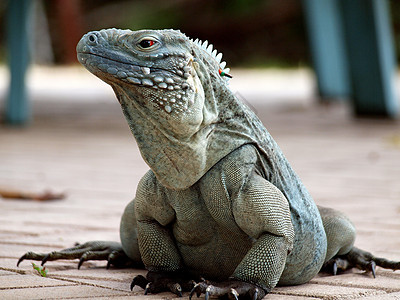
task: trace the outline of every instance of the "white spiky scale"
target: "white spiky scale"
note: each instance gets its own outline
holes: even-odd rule
[[[209,45],[206,50],[207,50],[208,53],[212,54],[213,46],[214,45],[210,44]]]
[[[208,42],[206,39],[202,45],[202,46],[205,50],[206,48],[207,50]]]
[[[221,63],[222,55],[223,57],[222,53],[218,53],[215,57],[216,61],[219,63]]]
[[[224,69],[226,65],[226,62],[224,61],[220,63],[221,70],[222,69]]]

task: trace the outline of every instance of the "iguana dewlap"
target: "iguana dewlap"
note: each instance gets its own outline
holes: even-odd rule
[[[169,289],[180,296],[182,290],[189,290],[193,293],[219,296],[261,298],[278,284],[289,285],[305,283],[318,273],[324,264],[335,269],[346,269],[355,266],[374,272],[374,264],[399,270],[400,264],[375,257],[353,247],[356,232],[350,221],[340,213],[330,209],[318,208],[275,142],[254,113],[235,97],[227,83],[227,70],[220,54],[205,42],[193,41],[180,32],[173,30],[146,30],[138,31],[107,29],[86,34],[77,45],[78,60],[91,72],[113,88],[144,159],[150,168],[138,185],[135,199],[126,208],[122,218],[120,230],[122,247],[104,242],[92,242],[73,248],[47,255],[28,253],[20,259],[41,259],[45,261],[61,258],[81,258],[80,264],[87,259],[99,259],[101,253],[112,265],[129,260],[137,264],[143,263],[149,271],[147,278],[138,275],[131,285],[138,285],[153,293]],[[199,281],[201,277],[215,282]]]

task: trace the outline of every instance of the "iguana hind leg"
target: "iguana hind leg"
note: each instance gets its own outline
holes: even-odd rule
[[[18,261],[17,266],[24,260],[33,260],[42,261],[42,266],[48,261],[64,259],[66,260],[79,259],[78,270],[84,262],[91,260],[107,260],[107,269],[112,265],[119,267],[131,267],[144,268],[138,248],[136,222],[134,207],[134,199],[126,207],[123,215],[121,221],[120,231],[121,243],[109,241],[92,241],[82,244],[78,244],[73,247],[48,253],[42,253],[26,252]]]
[[[355,234],[355,230],[354,226],[348,218],[341,212],[328,208],[318,207],[320,212],[324,227],[327,236],[328,248],[324,265],[322,270],[331,273],[335,275],[339,272],[345,271],[353,268],[357,268],[361,270],[372,272],[372,274],[375,278],[375,271],[376,265],[387,269],[400,270],[400,261],[391,261],[384,258],[379,258],[368,252],[354,247]]]
[[[325,261],[325,263],[334,257],[338,255],[343,255],[349,252],[353,247],[355,239],[356,233],[355,228],[351,221],[342,213],[336,210],[329,208],[318,206],[319,211],[321,216],[324,228],[327,238],[327,251]]]
[[[348,253],[344,255],[336,256],[325,263],[323,270],[330,271],[335,275],[339,272],[348,270],[352,268],[356,268],[362,270],[371,272],[374,278],[377,276],[375,270],[377,266],[388,269],[396,270],[400,270],[400,261],[393,261],[383,258],[377,257],[369,252],[353,247]]]

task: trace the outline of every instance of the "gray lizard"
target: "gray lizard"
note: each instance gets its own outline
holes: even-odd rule
[[[86,33],[77,46],[78,60],[91,72],[113,88],[142,155],[150,169],[139,182],[135,198],[126,208],[122,217],[120,229],[121,243],[91,242],[61,251],[47,254],[27,253],[20,258],[18,264],[25,259],[48,261],[63,258],[80,258],[79,268],[84,261],[92,259],[107,259],[109,265],[122,265],[130,261],[137,266],[144,265],[148,271],[147,277],[138,276],[133,279],[132,286],[138,285],[145,289],[145,294],[169,290],[180,296],[183,291],[191,291],[190,295],[223,296],[233,299],[242,298],[261,299],[277,285],[295,285],[307,282],[324,267],[331,269],[333,273],[355,267],[375,273],[375,266],[400,270],[400,262],[389,261],[353,247],[355,236],[354,226],[343,214],[328,208],[318,208],[275,142],[255,114],[232,93],[227,82],[230,76],[219,53],[209,43],[191,39],[177,30],[147,30],[137,31],[109,29]]]

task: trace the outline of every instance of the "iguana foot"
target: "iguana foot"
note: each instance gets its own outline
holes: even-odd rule
[[[193,295],[196,294],[198,298],[201,294],[205,294],[205,299],[207,300],[211,297],[217,297],[232,300],[244,299],[259,300],[263,298],[266,294],[266,291],[259,287],[255,285],[248,283],[240,281],[233,280],[229,280],[224,282],[212,283],[205,281],[199,283],[195,285],[190,294],[189,299],[192,299]]]
[[[159,293],[165,291],[169,291],[175,294],[179,297],[182,297],[182,293],[186,291],[191,291],[195,285],[195,283],[193,280],[189,280],[188,274],[183,273],[167,272],[155,272],[149,271],[145,277],[141,275],[135,276],[131,284],[131,291],[135,286],[139,286],[145,290],[144,293],[146,295],[149,293],[154,294]]]
[[[376,257],[372,254],[366,251],[354,247],[351,251],[345,255],[337,256],[326,262],[323,268],[325,270],[330,270],[335,276],[338,272],[342,272],[355,267],[361,270],[367,271],[371,272],[374,278],[376,277],[376,266],[379,266],[383,268],[396,270],[400,270],[400,261],[391,261],[387,259],[383,258]]]
[[[17,266],[24,260],[28,259],[31,260],[41,260],[43,266],[48,261],[63,259],[71,260],[74,259],[79,259],[78,270],[84,262],[91,260],[107,260],[107,270],[112,265],[119,267],[129,266],[134,264],[131,260],[124,252],[120,243],[107,241],[91,241],[83,244],[77,244],[76,246],[58,251],[54,251],[46,254],[42,253],[26,252],[18,261]]]

